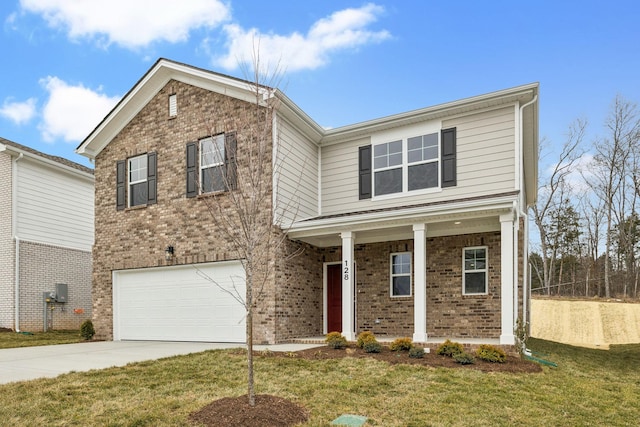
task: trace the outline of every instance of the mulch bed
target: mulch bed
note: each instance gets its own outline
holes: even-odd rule
[[[201,423],[207,426],[228,427],[234,426],[239,427],[251,426],[272,427],[290,427],[308,420],[308,412],[302,407],[288,400],[270,395],[257,395],[255,407],[248,406],[248,397],[245,395],[240,397],[219,399],[190,415],[190,421]],[[542,372],[542,368],[539,364],[512,356],[508,356],[505,363],[492,363],[476,359],[475,363],[470,365],[462,365],[455,362],[452,358],[431,353],[425,353],[424,358],[410,358],[407,352],[392,352],[385,346],[380,353],[368,353],[352,345],[345,349],[337,350],[326,347],[319,347],[290,353],[272,352],[255,352],[256,357],[275,357],[298,358],[310,360],[321,360],[336,359],[348,357],[357,358],[372,358],[394,364],[409,364],[435,368],[439,367],[461,369],[476,369],[484,372],[529,373],[537,373]]]
[[[12,332],[14,331],[8,328],[0,328],[0,333],[5,332]]]

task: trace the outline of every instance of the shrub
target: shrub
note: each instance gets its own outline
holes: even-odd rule
[[[344,349],[347,345],[347,341],[345,337],[339,332],[330,332],[326,337],[325,341],[330,348],[337,349]]]
[[[367,353],[380,353],[382,349],[382,345],[379,342],[375,341],[370,341],[365,343],[364,344],[362,348]]]
[[[463,365],[473,364],[474,362],[474,357],[470,354],[466,352],[462,351],[464,352],[457,353],[452,356],[455,362],[456,362]]]
[[[436,352],[438,355],[442,355],[452,357],[459,353],[463,353],[464,351],[463,345],[457,342],[453,342],[448,339],[438,346]]]
[[[364,331],[359,334],[357,338],[357,346],[364,349],[364,345],[367,343],[372,342],[377,342],[377,340],[372,332],[368,331]]]
[[[409,351],[413,345],[411,338],[407,337],[402,337],[404,338],[398,338],[393,341],[390,346],[390,350],[393,351]]]
[[[417,346],[412,346],[410,350],[409,351],[409,357],[412,358],[423,358],[425,353],[424,348]]]
[[[504,363],[506,360],[506,354],[503,350],[492,345],[483,344],[476,350],[476,355],[479,359],[484,360],[490,362]]]
[[[92,322],[90,319],[86,319],[81,325],[80,330],[80,336],[86,340],[91,340],[95,334],[95,330]]]

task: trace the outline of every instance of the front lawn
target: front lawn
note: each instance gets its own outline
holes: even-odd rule
[[[0,349],[22,347],[49,345],[77,343],[83,341],[78,330],[68,330],[66,331],[56,331],[29,333],[17,333],[10,331],[6,331],[0,332]]]
[[[347,358],[328,360],[306,360],[292,354],[256,358],[256,384],[258,393],[275,395],[295,401],[309,410],[310,418],[305,426],[325,426],[342,414],[364,415],[370,419],[368,426],[450,426],[485,425],[566,426],[635,425],[640,416],[637,398],[640,394],[640,345],[614,346],[610,351],[583,349],[533,339],[530,346],[558,364],[558,368],[544,367],[542,373],[518,374],[451,368],[430,368],[400,364],[392,365],[374,359]],[[219,350],[85,373],[72,373],[57,378],[10,384],[0,386],[0,420],[9,425],[23,426],[40,425],[84,425],[169,426],[188,425],[188,415],[216,399],[245,394],[245,356],[240,350]]]

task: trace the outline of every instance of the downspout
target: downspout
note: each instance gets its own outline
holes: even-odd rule
[[[523,311],[522,325],[526,328],[528,323],[528,318],[527,313],[529,301],[529,274],[528,270],[529,250],[529,233],[528,214],[521,208],[523,204],[526,204],[526,199],[523,195],[521,190],[520,195],[521,199],[519,215],[524,218],[524,241],[528,244],[523,250],[524,257],[522,266],[523,272],[523,299],[522,303]],[[522,172],[524,169],[523,146],[523,109],[536,102],[539,96],[536,94],[533,99],[520,107],[519,114],[519,128],[520,160],[520,190],[524,189],[524,175]],[[531,357],[531,352],[523,342],[523,346],[522,350],[524,355]]]
[[[12,223],[13,237],[15,242],[14,273],[14,326],[15,332],[20,332],[20,249],[20,239],[17,233],[17,196],[18,182],[17,164],[23,157],[23,153],[20,153],[17,157],[13,159],[12,170]]]

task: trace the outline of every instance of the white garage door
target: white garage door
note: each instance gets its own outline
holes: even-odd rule
[[[245,342],[245,313],[242,305],[229,292],[239,295],[244,301],[245,293],[244,271],[240,263],[233,261],[184,266],[150,268],[118,271],[113,273],[114,340],[146,340],[228,342],[241,343]],[[214,283],[203,276],[213,279]]]

